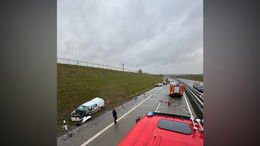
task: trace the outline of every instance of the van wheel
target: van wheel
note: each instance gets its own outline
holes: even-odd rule
[[[76,126],[80,126],[82,124],[80,122],[76,122],[75,124]]]

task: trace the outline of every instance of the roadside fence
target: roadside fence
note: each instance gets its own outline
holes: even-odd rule
[[[91,67],[100,68],[114,70],[120,71],[131,72],[135,72],[135,74],[138,70],[133,69],[124,67],[124,66],[121,67],[108,65],[96,63],[90,62],[79,60],[64,58],[62,58],[58,57],[57,59],[57,63],[64,64],[76,65],[80,66],[84,66]]]

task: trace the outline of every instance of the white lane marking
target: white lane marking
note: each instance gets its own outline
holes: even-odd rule
[[[85,146],[95,139],[96,138],[103,133],[113,125],[115,124],[113,123],[110,124],[102,130],[92,137],[86,141],[82,144],[79,146]],[[139,106],[143,103],[150,98],[151,98],[152,95],[150,95],[150,96],[141,102],[133,108],[119,118],[117,121],[121,120],[123,118],[128,114]],[[155,92],[156,93],[162,89],[163,87],[160,88],[160,89]]]
[[[159,101],[159,103],[155,111],[156,112],[157,112],[161,103]]]
[[[186,98],[186,93],[185,96],[183,95],[185,100],[188,107],[188,109],[191,115],[191,118],[194,118],[189,105]]]

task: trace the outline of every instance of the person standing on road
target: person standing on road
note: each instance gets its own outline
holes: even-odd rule
[[[113,110],[114,111],[112,111],[114,119],[114,123],[117,124],[117,120],[116,122],[117,118],[117,113],[114,107]]]

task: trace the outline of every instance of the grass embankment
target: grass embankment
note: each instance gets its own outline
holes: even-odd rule
[[[74,107],[77,107],[83,103],[90,100],[95,97],[102,97],[105,101],[105,108],[101,112],[109,110],[113,107],[125,102],[133,97],[142,93],[154,87],[154,83],[161,82],[162,78],[158,76],[143,74],[124,72],[104,69],[62,64],[57,64],[57,115],[57,132],[60,133],[62,132],[62,121],[65,119],[69,125],[73,124],[70,120],[70,113],[73,111]]]
[[[200,81],[203,82],[203,76],[199,75],[190,75],[188,76],[178,76],[178,78],[187,79],[196,81]]]

